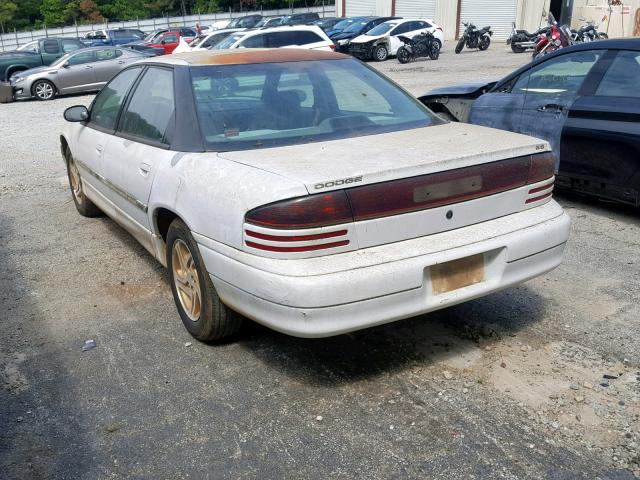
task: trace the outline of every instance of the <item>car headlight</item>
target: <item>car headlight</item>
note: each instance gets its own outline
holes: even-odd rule
[[[10,83],[13,85],[15,85],[24,81],[26,79],[23,77],[19,77],[15,76],[10,78]]]
[[[341,39],[343,40],[338,40],[338,45],[345,45],[349,43],[349,40],[347,39]]]

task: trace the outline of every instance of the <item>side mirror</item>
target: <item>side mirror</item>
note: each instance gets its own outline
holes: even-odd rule
[[[63,68],[67,68],[71,65],[70,64],[68,61],[66,62],[62,65]]]
[[[65,120],[71,122],[81,122],[86,121],[89,117],[89,113],[88,109],[84,106],[80,105],[76,105],[68,108],[65,110],[63,115]]]

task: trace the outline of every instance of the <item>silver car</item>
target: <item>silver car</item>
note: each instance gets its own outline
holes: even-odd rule
[[[35,68],[20,72],[10,78],[13,89],[15,99],[25,99],[34,97],[39,100],[51,100],[57,95],[61,95],[87,91],[98,91],[122,69],[131,63],[146,57],[145,54],[127,49],[107,46],[82,49],[65,55],[49,66]]]

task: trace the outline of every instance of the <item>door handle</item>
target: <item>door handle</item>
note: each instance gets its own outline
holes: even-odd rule
[[[148,164],[144,162],[143,162],[139,164],[139,170],[142,176],[147,177],[151,170],[151,165]]]
[[[88,65],[84,67],[84,69],[89,70],[93,68],[92,66]]]
[[[542,112],[544,112],[548,110],[554,110],[559,113],[563,112],[565,109],[565,107],[561,105],[557,104],[545,104],[547,105],[542,105],[538,106],[537,111]]]
[[[101,145],[97,145],[96,148],[96,152],[98,155],[102,155],[104,147]]]

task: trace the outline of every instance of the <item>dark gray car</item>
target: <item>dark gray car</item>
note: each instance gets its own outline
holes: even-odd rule
[[[34,97],[39,100],[51,100],[57,95],[61,95],[87,91],[98,91],[117,73],[129,64],[146,57],[144,54],[124,48],[112,47],[107,46],[83,49],[66,55],[62,57],[49,66],[35,68],[18,73],[11,78],[11,85],[13,89],[15,99],[24,99]]]

